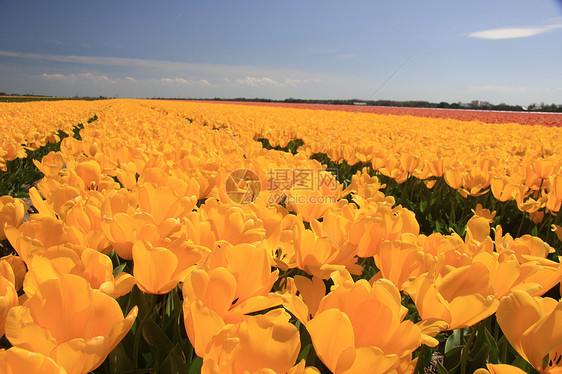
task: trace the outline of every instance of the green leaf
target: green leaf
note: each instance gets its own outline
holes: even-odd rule
[[[174,347],[171,341],[155,322],[151,320],[147,320],[144,325],[142,333],[143,337],[147,343],[161,351],[170,352]]]
[[[489,346],[490,350],[488,358],[488,362],[494,364],[498,364],[499,362],[499,351],[498,344],[490,332],[486,329],[485,332],[487,345]]]
[[[127,355],[123,346],[123,344],[118,344],[109,354],[107,358],[109,362],[110,372],[112,374],[118,374],[126,372],[126,371],[134,369],[134,365],[133,364]]]
[[[128,263],[124,262],[123,263],[114,268],[113,272],[113,276],[115,277],[122,272],[125,267],[127,264]]]
[[[502,336],[498,341],[497,345],[498,347],[498,362],[501,364],[508,364],[507,360],[507,356],[509,344],[505,336]]]
[[[453,348],[444,354],[444,367],[451,371],[457,368],[460,364],[461,360],[462,350],[464,349],[464,345],[460,346],[458,346]]]
[[[200,357],[196,357],[191,363],[189,367],[188,374],[193,374],[200,373],[203,361],[204,360]]]
[[[162,363],[154,372],[156,374],[181,373],[185,373],[189,372],[189,368],[185,360],[185,357],[179,345],[176,345],[169,353],[165,359]]]
[[[461,346],[462,342],[461,341],[462,335],[462,331],[461,329],[457,329],[452,332],[452,333],[446,340],[444,352],[446,353],[453,349],[453,348]]]
[[[449,373],[447,369],[439,362],[437,362],[437,370],[438,374],[447,374]]]
[[[511,365],[515,366],[523,370],[528,373],[536,372],[532,366],[525,360],[521,357],[517,357],[513,362]]]
[[[426,200],[421,200],[420,203],[420,210],[423,214],[425,212],[428,206],[428,201]]]
[[[490,351],[490,347],[488,345],[484,345],[479,347],[481,348],[475,353],[470,355],[468,359],[470,363],[470,366],[471,372],[479,368],[485,368],[486,366],[488,356]]]
[[[532,229],[531,231],[531,235],[534,236],[538,236],[538,228],[536,224]]]
[[[307,358],[310,350],[312,346],[312,344],[308,344],[307,346],[302,349],[301,350],[299,355],[297,359],[297,362],[299,362],[302,360]]]

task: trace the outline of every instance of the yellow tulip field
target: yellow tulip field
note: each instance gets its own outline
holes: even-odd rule
[[[0,373],[307,373],[562,373],[562,305],[560,298],[562,235],[562,127],[383,114],[185,101],[115,99],[111,100],[0,103]]]

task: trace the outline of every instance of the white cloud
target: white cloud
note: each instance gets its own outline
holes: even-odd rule
[[[284,84],[288,86],[294,86],[298,85],[301,81],[302,80],[296,79],[291,79],[287,78],[286,80],[285,78]]]
[[[247,76],[242,79],[235,79],[235,83],[242,86],[257,87],[269,86],[280,87],[284,87],[285,85],[271,78],[267,77],[260,78]]]
[[[293,87],[297,85],[302,82],[306,82],[309,80],[294,79],[286,78],[282,81],[277,80],[269,77],[257,77],[247,76],[244,78],[234,79],[235,85],[240,86],[245,86],[257,88],[258,87],[265,87],[267,86],[281,88],[290,86]],[[228,78],[222,78],[228,83],[232,81],[232,80]]]
[[[488,85],[483,85],[481,86],[469,86],[468,88],[469,92],[499,92],[503,93],[518,92],[526,91],[528,89],[527,87],[515,86],[510,86]]]
[[[62,74],[50,74],[44,73],[41,75],[45,78],[50,79],[62,79],[66,78],[66,76]]]
[[[128,76],[125,78],[127,81],[133,82],[137,82],[137,80],[135,78]]]
[[[473,32],[468,35],[469,37],[487,39],[507,39],[528,37],[548,32],[562,27],[562,23],[558,23],[540,27],[532,27],[510,28],[500,28]]]
[[[166,78],[161,78],[160,81],[167,83],[173,83],[183,85],[200,85],[210,87],[214,85],[209,82],[209,81],[205,79],[197,80],[189,80],[182,78],[170,78],[164,77]]]
[[[160,73],[164,70],[167,74],[169,72],[174,75],[209,75],[216,76],[243,77],[260,76],[269,77],[273,76],[278,77],[285,77],[289,76],[295,79],[299,78],[306,79],[315,79],[318,75],[302,71],[277,68],[265,68],[253,66],[212,64],[195,63],[171,61],[148,59],[92,56],[72,56],[49,54],[43,54],[20,52],[16,52],[0,50],[0,56],[25,59],[30,60],[40,60],[93,65],[100,65],[119,66],[124,67],[131,71],[131,69],[142,69],[153,74],[156,71]],[[270,78],[274,80],[277,78]]]
[[[99,75],[90,73],[74,74],[74,73],[66,75],[58,73],[54,74],[43,73],[41,76],[47,79],[53,80],[53,79],[65,81],[75,81],[80,79],[85,80],[96,82],[100,82],[111,83],[113,84],[117,82],[117,80],[111,79],[105,75]]]

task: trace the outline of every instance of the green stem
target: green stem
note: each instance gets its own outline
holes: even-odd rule
[[[427,346],[423,344],[422,344],[420,348],[420,350],[416,364],[414,372],[414,374],[421,374],[423,371],[423,357],[425,354],[426,349],[427,351]]]
[[[521,219],[520,223],[516,236],[516,238],[519,238],[521,233],[521,229],[522,230],[525,218],[525,217],[524,215]]]
[[[469,352],[472,344],[476,336],[476,326],[473,326],[472,329],[469,339],[466,344],[462,352],[461,361],[461,374],[465,374],[466,372],[466,365],[468,358]]]
[[[133,348],[133,354],[135,369],[138,369],[139,365],[138,361],[139,351],[140,339],[142,335],[142,332],[144,325],[147,321],[152,313],[155,302],[157,295],[147,295],[149,298],[147,309],[145,315],[139,324],[135,332],[135,338]]]

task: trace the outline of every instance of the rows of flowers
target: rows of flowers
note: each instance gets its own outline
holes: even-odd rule
[[[50,142],[56,142],[60,140],[58,134],[59,130],[69,135],[78,123],[84,123],[94,115],[96,111],[108,104],[97,101],[74,103],[70,101],[63,101],[55,103],[39,101],[41,102],[17,103],[0,103],[0,171],[6,171],[6,162],[19,158],[25,158],[28,151],[33,151]]]
[[[562,268],[555,248],[534,235],[514,236],[492,222],[496,213],[479,205],[473,211],[463,234],[422,233],[415,214],[384,194],[384,185],[366,170],[356,172],[346,186],[311,155],[322,151],[336,161],[370,162],[374,169],[398,179],[412,177],[427,180],[443,176],[449,185],[468,195],[483,193],[498,178],[510,178],[518,193],[505,193],[523,205],[543,204],[540,208],[554,215],[560,210],[562,174],[558,129],[527,128],[513,124],[499,127],[445,120],[441,121],[331,112],[212,105],[202,108],[196,103],[116,100],[96,104],[96,120],[80,130],[81,139],[63,138],[59,150],[34,163],[45,177],[29,190],[33,214],[24,219],[29,207],[20,199],[2,195],[0,202],[0,234],[4,251],[15,251],[0,259],[0,332],[6,335],[5,349],[0,351],[0,371],[34,373],[141,372],[200,370],[205,373],[419,373],[446,344],[460,353],[457,367],[502,372],[522,370],[508,364],[526,362],[535,369],[545,372],[560,367],[562,350],[560,287]],[[505,339],[512,348],[501,359],[490,351],[477,361],[474,341],[486,341],[490,347]],[[294,138],[305,142],[296,154],[264,148],[256,139],[267,138],[273,146],[285,146]],[[507,147],[500,137],[508,133],[512,141]],[[454,345],[459,332],[467,338]]]
[[[437,178],[444,178],[448,186],[458,191],[463,196],[478,196],[491,192],[496,199],[503,202],[514,199],[521,211],[531,214],[539,222],[544,215],[559,211],[562,203],[562,161],[559,156],[561,149],[562,128],[551,128],[540,126],[526,126],[514,123],[491,124],[475,121],[464,121],[406,116],[376,115],[370,114],[282,108],[237,106],[216,104],[205,104],[212,112],[212,118],[194,103],[161,102],[148,104],[155,108],[189,118],[198,123],[208,123],[225,126],[241,137],[267,138],[272,146],[285,147],[292,139],[301,139],[304,144],[298,150],[308,156],[320,153],[326,153],[331,160],[337,163],[345,162],[349,165],[362,163],[401,183],[412,176],[425,182],[427,187],[432,189]]]

